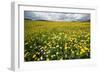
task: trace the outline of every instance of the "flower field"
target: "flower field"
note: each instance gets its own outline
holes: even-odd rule
[[[57,60],[61,60],[78,59],[86,59],[90,58],[90,22],[61,22],[45,21],[39,21],[25,20],[24,23],[24,59],[26,62],[29,61],[46,61]]]

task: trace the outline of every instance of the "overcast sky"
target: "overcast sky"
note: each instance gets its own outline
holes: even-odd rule
[[[28,11],[24,11],[24,18],[35,20],[43,20],[56,21],[86,21],[90,20],[90,14],[87,14],[83,13],[85,14],[81,13],[82,14],[76,13],[63,13],[49,12],[40,12]]]

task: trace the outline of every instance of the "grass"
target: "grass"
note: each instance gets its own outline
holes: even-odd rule
[[[43,21],[39,21],[25,20],[24,23],[24,60],[27,61],[43,61],[47,60],[45,61],[54,60],[61,60],[78,59],[85,59],[90,58],[90,22],[57,22]]]

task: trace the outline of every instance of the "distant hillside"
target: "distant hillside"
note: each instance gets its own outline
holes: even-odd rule
[[[33,19],[25,18],[23,19],[26,20],[31,20]]]
[[[50,20],[44,20],[46,19],[42,20],[44,19],[33,20],[28,18],[24,18],[24,20],[28,20],[35,21],[42,21],[55,22],[90,22],[90,20],[86,20],[74,21],[58,21],[52,20],[54,21]]]

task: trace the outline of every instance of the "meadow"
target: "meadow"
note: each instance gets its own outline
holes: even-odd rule
[[[26,62],[31,61],[45,61],[58,60],[62,60],[79,59],[89,59],[90,57],[90,22],[61,22],[57,21],[59,22],[49,21],[36,21],[28,20],[24,20],[24,59]]]

